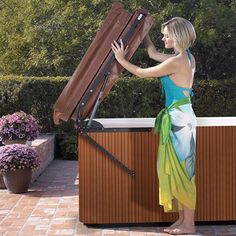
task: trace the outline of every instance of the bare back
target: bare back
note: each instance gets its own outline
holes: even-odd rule
[[[178,86],[186,88],[191,88],[193,84],[193,81],[195,69],[195,59],[191,53],[185,52],[176,56],[175,57],[178,64],[178,68],[179,68],[177,72],[173,74],[169,75],[169,76],[174,83]]]

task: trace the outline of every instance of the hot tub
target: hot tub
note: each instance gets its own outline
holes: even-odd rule
[[[79,193],[80,221],[87,224],[142,223],[165,222],[173,221],[177,217],[176,213],[164,213],[162,208],[158,203],[158,182],[156,166],[159,137],[154,134],[153,130],[155,118],[132,118],[128,119],[123,118],[119,119],[95,119],[103,127],[92,129],[86,132],[87,138],[82,134],[78,134],[79,176]],[[236,219],[236,141],[236,117],[198,117],[197,122],[196,174],[197,196],[196,221],[235,221]],[[93,143],[90,138],[95,141]]]

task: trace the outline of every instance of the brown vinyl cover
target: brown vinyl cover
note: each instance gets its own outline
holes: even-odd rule
[[[141,14],[145,15],[145,17],[139,25],[135,29],[131,37],[128,42],[129,48],[126,57],[129,61],[137,49],[142,41],[149,31],[153,23],[153,17],[151,17],[145,9],[139,9],[132,13],[125,11],[122,4],[118,3],[114,3],[105,20],[101,28],[96,35],[93,41],[67,84],[54,105],[54,123],[58,125],[62,121],[68,121],[70,118],[76,121],[78,110],[78,105],[87,89],[88,89],[90,85],[104,68],[106,64],[113,54],[111,47],[112,42],[121,38],[124,37],[131,27],[136,18]],[[111,66],[109,79],[100,102],[107,96],[114,83],[118,80],[119,76],[123,69],[123,68],[116,60]],[[88,101],[80,111],[80,117],[83,119],[87,118],[91,112],[103,83],[101,81],[91,95]]]

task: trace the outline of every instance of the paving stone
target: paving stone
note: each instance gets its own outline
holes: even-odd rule
[[[98,235],[105,236],[165,236],[170,235],[162,232],[163,227],[125,227],[111,227],[104,228],[88,227],[79,221],[79,196],[77,170],[77,161],[68,161],[54,160],[38,179],[30,187],[29,191],[24,194],[11,194],[6,190],[0,190],[0,236],[57,236],[63,235],[80,236]],[[214,236],[236,236],[236,225],[212,225],[196,225],[197,231],[195,235]],[[59,170],[63,169],[63,173]]]

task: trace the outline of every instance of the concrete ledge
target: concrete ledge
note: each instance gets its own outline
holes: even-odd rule
[[[35,140],[31,142],[31,146],[37,151],[40,157],[41,161],[41,163],[40,167],[33,171],[32,176],[31,182],[33,183],[42,173],[54,158],[55,144],[55,135],[53,134],[44,134],[46,135],[41,135]]]
[[[96,121],[102,124],[104,128],[152,128],[154,127],[155,119],[157,118],[106,118],[104,119],[93,119]],[[224,126],[236,126],[236,117],[197,117],[197,127],[201,127]]]

